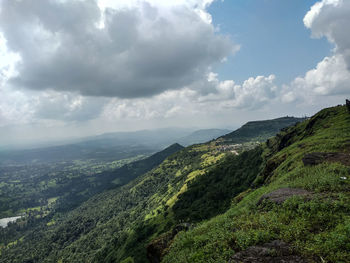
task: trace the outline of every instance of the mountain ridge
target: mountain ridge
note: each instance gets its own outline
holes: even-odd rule
[[[299,122],[306,120],[306,118],[302,118],[290,117],[282,117],[273,119],[256,121],[250,121],[248,122],[238,129],[217,139],[225,142],[240,143],[245,142],[251,140],[256,140],[262,142],[275,135],[282,129],[289,126],[294,125]]]

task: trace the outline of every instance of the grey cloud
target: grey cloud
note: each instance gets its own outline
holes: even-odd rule
[[[0,28],[8,42],[8,47],[21,55],[22,61],[17,65],[18,75],[9,80],[13,86],[37,90],[76,91],[83,95],[129,98],[153,96],[167,90],[182,88],[206,77],[209,67],[232,53],[238,48],[227,37],[217,34],[212,25],[203,21],[195,11],[184,6],[171,8],[165,12],[161,12],[155,7],[145,3],[133,8],[116,10],[106,9],[104,15],[104,28],[98,26],[102,17],[95,1],[74,1],[34,0],[19,1],[3,0],[0,17]]]

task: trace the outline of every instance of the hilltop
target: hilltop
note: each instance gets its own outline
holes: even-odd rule
[[[282,129],[295,124],[303,121],[307,118],[285,117],[281,117],[283,118],[278,118],[270,120],[254,121],[249,122],[245,124],[240,128],[230,133],[219,138],[218,140],[226,142],[239,143],[251,141],[253,140],[262,142],[275,135]]]

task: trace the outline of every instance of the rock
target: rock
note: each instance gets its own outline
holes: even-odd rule
[[[291,246],[284,242],[279,240],[274,240],[274,241],[261,245],[249,247],[249,248],[243,251],[237,253],[229,259],[229,263],[273,263],[304,263],[309,262],[304,259],[293,250]]]
[[[170,245],[175,236],[181,231],[185,231],[189,230],[192,226],[191,224],[187,223],[183,223],[177,225],[170,231],[158,237],[148,244],[147,249],[147,257],[150,263],[160,263],[165,254],[165,253],[167,249]]]
[[[339,162],[343,164],[343,165],[350,166],[350,154],[348,153],[343,153],[335,152],[329,153],[319,152],[316,152],[312,153],[306,154],[302,160],[305,166],[312,166],[317,165],[324,162]]]
[[[329,153],[313,152],[315,153],[312,153],[306,154],[302,160],[305,166],[312,166],[317,165],[325,161],[326,159],[329,155]]]
[[[347,98],[346,101],[346,106],[348,110],[349,114],[350,112],[350,102]]]
[[[294,139],[297,135],[297,130],[293,130],[280,137],[280,139],[278,147],[278,151],[280,151],[285,148],[289,146],[293,143],[293,137]]]
[[[312,193],[306,190],[297,188],[281,188],[279,189],[264,195],[259,199],[258,204],[258,205],[262,204],[265,200],[272,202],[276,204],[281,204],[289,198],[293,196],[300,196],[309,197],[313,194]]]

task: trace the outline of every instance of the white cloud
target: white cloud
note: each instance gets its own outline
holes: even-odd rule
[[[39,119],[69,121],[85,121],[97,118],[99,117],[104,107],[105,103],[107,103],[109,99],[102,98],[86,97],[78,94],[66,93],[60,93],[53,91],[47,91],[45,92],[41,92],[38,96],[33,97],[33,101],[32,105],[34,113],[34,118]]]
[[[329,42],[335,45],[332,56],[326,57],[312,69],[305,73],[303,77],[297,77],[289,86],[284,86],[283,90],[282,101],[285,102],[306,101],[317,100],[317,97],[326,96],[343,96],[343,98],[350,95],[350,36],[349,32],[350,16],[350,1],[340,0],[324,0],[314,4],[304,18],[304,23],[306,27],[310,29],[313,37],[317,38],[326,37]]]
[[[293,84],[299,88],[297,89],[312,91],[313,94],[318,95],[346,95],[350,94],[350,73],[347,69],[347,67],[343,57],[340,55],[335,55],[331,57],[325,57],[323,61],[319,62],[315,69],[313,69],[307,72],[304,77],[300,78],[296,78]]]
[[[306,15],[304,18],[304,22],[305,26],[311,30],[312,36],[317,38],[326,37],[330,43],[335,44],[335,53],[343,56],[347,65],[350,69],[350,34],[349,30],[350,18],[350,1],[346,0],[323,0],[323,1],[316,3]]]
[[[64,122],[80,122],[87,121],[98,118],[109,100],[105,98],[101,98],[87,97],[72,93],[49,91],[37,92],[22,90],[18,90],[14,91],[7,87],[0,87],[0,127],[8,125],[17,125],[39,123],[52,125],[56,122],[58,124]]]
[[[275,83],[275,76],[271,75],[267,77],[263,76],[252,77],[246,80],[241,84],[237,84],[232,80],[219,81],[217,78],[217,74],[211,73],[208,77],[208,83],[211,84],[212,91],[209,94],[199,97],[199,101],[204,102],[212,101],[218,103],[224,107],[240,109],[249,109],[251,110],[260,108],[267,104],[276,97],[277,87]]]
[[[0,127],[13,124],[24,124],[28,122],[33,114],[33,110],[31,104],[31,99],[20,91],[13,91],[6,88],[0,86]]]

